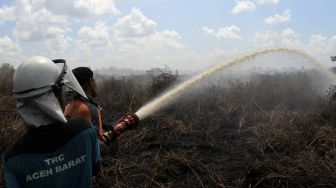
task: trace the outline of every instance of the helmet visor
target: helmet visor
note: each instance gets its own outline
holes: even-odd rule
[[[68,86],[68,91],[74,91],[86,98],[88,98],[85,93],[84,91],[78,82],[72,71],[69,71],[65,60],[61,59],[56,59],[58,60],[53,60],[61,71],[60,77],[56,83],[57,84],[63,84],[67,86]]]

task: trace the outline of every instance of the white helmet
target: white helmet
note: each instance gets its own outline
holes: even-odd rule
[[[16,98],[27,98],[39,95],[60,87],[60,86],[64,84],[84,97],[87,98],[85,93],[76,79],[72,72],[67,69],[66,61],[62,59],[52,60],[48,58],[39,56],[33,58],[22,64],[16,69],[13,80],[13,91]]]

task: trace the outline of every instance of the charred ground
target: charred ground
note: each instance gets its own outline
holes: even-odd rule
[[[265,74],[255,74],[247,81],[228,79],[224,82],[214,83],[208,80],[202,83],[202,86],[196,87],[182,96],[167,108],[143,121],[139,127],[126,133],[119,138],[119,152],[113,156],[105,158],[101,175],[94,180],[95,187],[256,187],[336,187],[336,132],[335,128],[334,103],[331,99],[333,91],[321,91],[316,80],[316,72],[308,70],[287,73]],[[133,112],[178,81],[184,78],[168,69],[153,69],[146,75],[129,76],[120,78],[108,77],[99,77],[99,96],[98,101],[103,107],[104,122],[109,123],[116,120],[129,111]],[[15,101],[11,95],[11,76],[14,70],[9,64],[2,64],[0,71],[0,151],[2,155],[8,147],[23,131],[21,120],[15,112]],[[4,185],[2,162],[0,168],[1,177],[0,185]]]

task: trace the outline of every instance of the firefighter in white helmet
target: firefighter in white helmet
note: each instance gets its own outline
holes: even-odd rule
[[[89,121],[84,118],[72,118],[66,119],[63,114],[63,96],[64,90],[73,90],[86,99],[86,95],[73,75],[67,68],[66,62],[63,59],[53,60],[43,57],[35,57],[22,64],[16,69],[13,80],[13,85],[14,95],[17,100],[17,109],[27,129],[26,133],[20,138],[16,142],[4,155],[5,164],[4,169],[7,187],[92,187],[92,176],[96,175],[99,171],[101,162],[101,157],[96,134]]]

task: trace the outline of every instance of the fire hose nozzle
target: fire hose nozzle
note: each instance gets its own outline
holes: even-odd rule
[[[119,120],[114,124],[112,126],[112,130],[107,132],[103,134],[105,144],[108,144],[120,135],[125,131],[136,127],[139,123],[139,117],[134,113],[129,113],[125,115]]]

